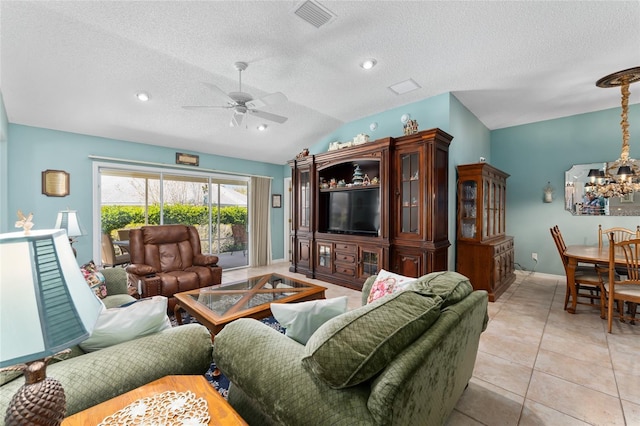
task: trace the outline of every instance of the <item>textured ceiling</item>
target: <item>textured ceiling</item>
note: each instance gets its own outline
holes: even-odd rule
[[[429,2],[383,1],[322,1],[322,5],[335,14],[335,19],[318,29],[293,14],[300,1],[52,1],[44,2],[3,0],[0,5],[0,85],[10,123],[20,124],[281,164],[346,122],[450,91],[490,129],[494,129],[620,106],[619,90],[596,88],[595,81],[606,74],[640,65],[640,2],[516,1]],[[238,74],[232,64],[238,60],[250,63],[243,75],[243,90],[257,98],[273,92],[283,92],[289,102],[266,106],[261,110],[289,117],[285,124],[270,123],[266,132],[258,132],[255,126],[264,121],[250,116],[246,128],[229,128],[230,109],[183,110],[182,105],[214,105],[222,103],[202,82],[214,84],[226,92],[238,90]],[[422,88],[398,97],[387,88],[410,77]],[[357,65],[372,56],[379,64],[367,73]],[[133,95],[141,89],[151,94],[151,102],[139,103]],[[640,102],[640,88],[632,88],[631,104]]]

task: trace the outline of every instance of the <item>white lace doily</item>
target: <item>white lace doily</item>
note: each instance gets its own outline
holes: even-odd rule
[[[168,391],[137,400],[126,407],[107,417],[97,426],[123,426],[127,425],[162,426],[206,426],[210,419],[207,402],[204,398],[196,398],[195,394],[189,391],[185,392]]]

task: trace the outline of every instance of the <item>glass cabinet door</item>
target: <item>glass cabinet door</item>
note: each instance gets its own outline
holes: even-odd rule
[[[382,256],[381,249],[377,248],[369,247],[358,247],[359,254],[358,252],[359,265],[358,272],[358,278],[365,279],[370,276],[377,274],[380,268],[380,263]]]
[[[461,228],[460,232],[462,238],[467,238],[472,239],[476,238],[477,202],[477,183],[474,179],[461,182],[460,187],[460,218]]]
[[[299,198],[300,206],[299,215],[300,213],[298,228],[308,229],[310,225],[310,175],[309,171],[299,171],[299,186],[300,194]]]
[[[420,187],[419,154],[416,152],[401,155],[400,159],[401,165],[401,183],[400,187],[401,211],[401,233],[419,233],[420,203]]]
[[[318,257],[317,264],[319,268],[324,268],[331,269],[332,251],[332,245],[329,243],[322,243],[318,242]]]

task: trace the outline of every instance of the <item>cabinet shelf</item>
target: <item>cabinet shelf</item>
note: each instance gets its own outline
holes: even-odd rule
[[[369,189],[380,188],[380,184],[371,184],[369,185],[358,185],[349,187],[345,186],[346,187],[326,188],[320,188],[319,192],[335,192],[361,190]]]

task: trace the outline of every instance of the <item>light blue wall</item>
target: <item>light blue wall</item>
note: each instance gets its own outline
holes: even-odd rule
[[[9,174],[8,167],[8,128],[9,124],[3,100],[2,92],[0,90],[0,234],[8,231],[7,209],[8,197],[8,178]]]
[[[9,217],[3,219],[3,226],[13,227],[15,212],[19,209],[26,213],[34,212],[35,229],[46,229],[54,227],[57,212],[68,207],[77,211],[89,235],[78,239],[74,245],[78,252],[78,261],[83,262],[91,259],[92,247],[92,161],[87,156],[94,155],[160,163],[171,165],[175,163],[175,149],[51,130],[13,124],[9,124],[8,169],[8,178],[12,183],[9,189],[7,209],[1,209],[9,212]],[[282,166],[278,165],[204,154],[200,154],[200,168],[273,177],[272,186],[272,193],[283,194],[283,183]],[[66,170],[70,175],[70,195],[65,197],[49,197],[41,194],[41,171],[47,169]],[[272,218],[271,229],[273,259],[284,259],[283,246],[283,234],[284,208],[272,209]]]
[[[511,175],[507,182],[507,234],[515,236],[515,260],[521,267],[547,273],[564,274],[562,265],[549,231],[552,226],[559,225],[567,244],[597,244],[597,229],[599,223],[606,227],[618,226],[633,228],[640,223],[640,217],[573,216],[564,209],[564,173],[575,164],[612,161],[619,157],[621,148],[620,107],[607,110],[491,131],[491,163]],[[631,138],[631,158],[640,158],[640,104],[630,106],[629,118]],[[543,188],[548,182],[555,188],[553,203],[542,203]],[[538,252],[538,265],[531,258],[531,252]]]

